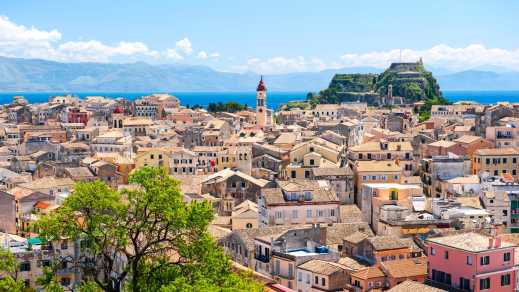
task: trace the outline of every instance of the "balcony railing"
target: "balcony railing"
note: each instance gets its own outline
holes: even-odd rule
[[[255,259],[264,263],[269,263],[270,259],[271,258],[267,255],[259,254],[261,255],[255,255]]]

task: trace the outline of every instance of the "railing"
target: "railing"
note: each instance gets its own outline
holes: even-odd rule
[[[255,255],[255,259],[264,263],[269,263],[270,259],[271,258],[267,255],[259,254],[261,255]]]

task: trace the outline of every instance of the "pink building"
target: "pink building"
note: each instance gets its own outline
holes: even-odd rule
[[[428,251],[428,259],[429,265],[428,274],[428,278],[434,282],[441,283],[446,287],[451,287],[468,291],[490,291],[494,292],[503,291],[515,291],[515,276],[514,249],[515,245],[497,238],[475,233],[465,233],[454,235],[427,239],[426,243]]]

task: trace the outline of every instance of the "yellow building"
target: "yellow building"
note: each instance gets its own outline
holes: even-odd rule
[[[363,185],[370,183],[401,183],[401,175],[402,171],[400,166],[396,162],[392,161],[357,161],[354,167],[355,185],[356,202],[358,203],[360,200],[360,194],[362,194]]]
[[[290,154],[290,164],[287,165],[283,171],[283,177],[286,179],[306,179],[310,178],[312,168],[336,168],[341,166],[341,157],[344,150],[344,146],[338,145],[321,138],[316,138],[310,141],[298,144],[291,149]]]
[[[169,168],[170,162],[170,156],[171,150],[164,148],[146,147],[138,149],[137,154],[135,160],[135,164],[136,168],[139,168],[145,166],[164,167]]]
[[[519,166],[519,147],[510,147],[508,148],[480,149],[475,151],[472,161],[472,174],[478,174],[482,171],[491,173],[490,175],[500,176],[504,174],[508,174],[513,176],[514,180],[519,180],[519,176],[518,172]]]

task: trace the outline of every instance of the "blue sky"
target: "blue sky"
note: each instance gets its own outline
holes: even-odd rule
[[[413,60],[421,56],[427,64],[457,70],[485,66],[500,66],[519,71],[519,1],[437,1],[308,1],[304,0],[252,1],[225,0],[217,1],[127,1],[116,0],[62,1],[35,1],[1,1],[0,6],[0,54],[15,57],[31,57],[65,61],[128,62],[143,60],[152,63],[181,63],[206,65],[220,70],[243,72],[279,73],[320,70],[330,68],[361,66],[382,67],[400,58],[400,49],[405,60]]]

